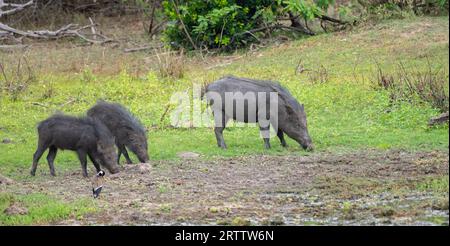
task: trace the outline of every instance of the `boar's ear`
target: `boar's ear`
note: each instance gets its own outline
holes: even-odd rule
[[[289,104],[285,104],[286,110],[289,116],[290,115],[295,115],[295,111]]]

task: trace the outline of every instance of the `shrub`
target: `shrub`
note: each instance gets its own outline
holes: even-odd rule
[[[10,96],[13,101],[17,100],[20,94],[27,89],[28,85],[36,81],[36,77],[25,56],[17,58],[17,65],[13,65],[9,67],[7,67],[0,63],[0,93],[4,93]]]
[[[239,1],[231,0],[215,0],[209,1],[197,0],[183,1],[170,0],[162,2],[164,9],[171,22],[168,26],[165,33],[168,41],[172,42],[172,45],[189,49],[206,47],[211,48],[217,48],[230,45],[234,37],[239,34],[258,26],[262,20],[263,12],[269,12],[273,10],[273,2],[269,0]],[[245,43],[251,36],[245,36],[240,41]]]
[[[199,0],[167,0],[163,2],[163,9],[171,22],[166,29],[165,34],[166,41],[177,47],[183,47],[187,49],[212,48],[234,48],[248,45],[250,43],[260,41],[254,33],[265,29],[270,30],[269,26],[276,23],[277,19],[289,13],[292,19],[302,18],[304,21],[313,19],[322,15],[335,0],[279,0],[275,1],[267,0],[213,0],[209,1]]]
[[[180,50],[179,52],[171,51],[167,49],[162,49],[156,52],[158,72],[160,77],[165,78],[173,78],[178,79],[184,77],[185,67],[185,60],[184,51]]]
[[[428,67],[424,72],[417,69],[414,71],[408,70],[401,62],[397,66],[398,68],[396,73],[389,74],[382,70],[380,66],[378,66],[378,70],[376,82],[377,86],[386,90],[389,92],[391,103],[398,101],[407,101],[411,102],[417,99],[427,102],[433,107],[438,109],[442,112],[447,112],[449,109],[449,88],[448,83],[449,75],[443,69],[433,69],[431,64],[428,62]]]

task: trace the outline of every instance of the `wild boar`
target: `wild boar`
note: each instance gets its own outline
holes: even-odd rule
[[[126,109],[122,105],[115,103],[110,103],[103,101],[98,101],[96,105],[95,105],[87,111],[88,116],[92,117],[101,121],[107,126],[115,137],[116,144],[118,148],[118,155],[117,160],[119,164],[121,153],[125,156],[127,163],[131,164],[132,162],[127,152],[127,148],[134,153],[135,153],[141,163],[146,163],[149,161],[148,148],[146,133],[144,128],[137,118],[136,118]]]
[[[274,128],[280,141],[282,146],[287,147],[284,137],[284,133],[296,141],[306,150],[312,150],[314,147],[308,131],[306,115],[304,108],[291,94],[288,90],[276,82],[257,80],[227,76],[206,86],[204,96],[207,100],[213,112],[215,123],[215,133],[218,146],[222,148],[227,148],[223,136],[223,132],[228,121],[232,119],[239,122],[252,123],[258,123],[263,136],[265,148],[270,148],[270,134],[269,136],[270,124]]]
[[[47,159],[51,175],[55,176],[54,162],[58,149],[65,150],[71,150],[76,152],[80,161],[82,169],[82,173],[84,177],[88,177],[87,168],[87,156],[89,157],[98,172],[101,170],[100,165],[104,167],[111,173],[115,173],[119,172],[119,167],[116,162],[116,154],[114,144],[114,137],[107,127],[101,122],[89,117],[74,117],[60,114],[56,114],[39,123],[37,128],[38,132],[38,146],[33,158],[33,162],[30,174],[34,177],[39,159],[46,150],[49,149]]]

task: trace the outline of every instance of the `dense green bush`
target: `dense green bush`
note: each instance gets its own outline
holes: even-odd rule
[[[207,1],[199,0],[179,1],[170,0],[164,1],[163,6],[166,14],[172,22],[168,26],[165,33],[167,38],[173,45],[190,49],[204,47],[213,48],[217,48],[230,45],[233,38],[248,30],[260,25],[267,16],[275,10],[273,1],[267,0],[240,1],[238,0],[217,0]],[[239,41],[245,42],[252,37],[246,37]],[[189,40],[188,33],[191,39]]]
[[[246,45],[258,39],[254,36],[249,34],[247,31],[254,30],[274,23],[279,16],[284,15],[288,12],[297,15],[303,19],[308,20],[316,17],[328,9],[328,6],[335,0],[279,0],[275,1],[267,0],[213,0],[209,1],[199,0],[167,0],[163,2],[164,11],[171,21],[166,30],[166,38],[172,45],[189,49],[206,47],[209,48],[232,48]]]

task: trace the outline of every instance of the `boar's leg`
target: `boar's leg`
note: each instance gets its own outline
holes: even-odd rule
[[[287,147],[287,144],[284,138],[284,134],[282,130],[278,130],[277,135],[280,141],[282,146],[285,147]]]
[[[223,149],[227,149],[223,136],[223,132],[229,119],[230,118],[226,117],[222,112],[223,117],[215,117],[216,124],[214,125],[216,126],[214,131],[215,133],[216,138],[218,147],[222,148]],[[221,118],[223,119],[220,119]]]
[[[218,147],[222,148],[223,149],[227,149],[227,147],[224,140],[223,136],[223,132],[225,128],[226,127],[215,127],[215,133]]]
[[[121,147],[120,149],[119,145],[117,145],[118,149],[117,162],[118,165],[120,165],[120,158],[122,154]]]
[[[88,153],[88,156],[91,161],[96,169],[97,173],[101,171],[100,165],[99,164],[95,158],[95,157],[92,153]]]
[[[265,149],[269,149],[271,148],[270,143],[270,122],[267,120],[265,120],[265,117],[260,117],[262,116],[258,115],[258,122],[260,130],[260,134],[264,140],[264,145]]]
[[[35,176],[35,174],[39,160],[40,159],[42,155],[48,147],[47,145],[42,142],[44,141],[39,140],[38,145],[38,147],[36,151],[33,156],[33,162],[32,167],[30,173],[33,176]]]
[[[126,159],[126,160],[128,164],[132,164],[132,162],[124,145],[117,145],[118,149],[117,164],[121,165],[120,164],[120,158],[122,154],[123,154]]]
[[[81,150],[77,150],[78,157],[80,161],[81,164],[83,177],[88,177],[87,168],[87,155],[86,151],[79,149]]]
[[[133,164],[132,161],[129,156],[125,146],[121,146],[123,147],[119,148],[119,154],[121,151],[124,156],[127,162],[127,164]]]
[[[270,126],[268,127],[260,127],[260,131],[262,136],[264,140],[264,145],[265,149],[269,149],[271,148],[270,141]]]
[[[48,166],[49,164],[50,173],[52,176],[56,176],[55,172],[54,163],[55,158],[57,153],[57,148],[54,146],[50,146],[49,151],[47,156]]]

